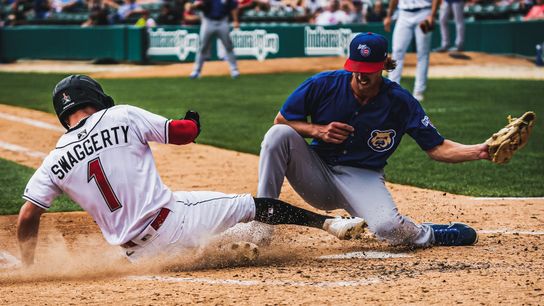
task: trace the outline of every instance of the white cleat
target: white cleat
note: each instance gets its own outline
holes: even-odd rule
[[[335,236],[339,239],[343,240],[347,240],[357,238],[361,236],[364,232],[367,225],[366,221],[364,219],[357,217],[335,217],[337,218],[327,219],[324,224],[323,229]]]
[[[256,244],[250,242],[241,241],[237,242],[229,243],[220,247],[221,251],[224,252],[227,257],[242,262],[250,262],[254,261],[258,258],[260,253],[259,248]]]

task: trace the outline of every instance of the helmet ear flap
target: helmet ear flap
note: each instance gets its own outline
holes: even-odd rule
[[[106,108],[109,108],[114,106],[114,101],[112,97],[107,95],[105,95],[104,98],[104,103]]]

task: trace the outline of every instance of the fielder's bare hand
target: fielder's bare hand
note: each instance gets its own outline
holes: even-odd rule
[[[327,125],[323,125],[317,126],[317,130],[316,134],[314,138],[317,138],[326,142],[336,144],[341,144],[347,139],[350,134],[354,132],[354,128],[347,124],[339,122],[332,122]]]

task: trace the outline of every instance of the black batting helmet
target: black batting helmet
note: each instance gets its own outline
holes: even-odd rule
[[[111,107],[115,104],[111,97],[105,94],[99,83],[90,77],[83,75],[70,75],[62,80],[55,86],[52,97],[55,110],[58,118],[63,126],[67,129],[69,129],[68,125],[65,121],[67,116],[76,110],[88,105],[92,106],[100,110]]]

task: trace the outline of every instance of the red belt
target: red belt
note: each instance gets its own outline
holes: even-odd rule
[[[162,225],[169,214],[170,210],[166,208],[162,208],[159,213],[151,223],[150,225],[153,229],[158,230]],[[139,245],[131,240],[130,240],[126,243],[119,245],[123,248],[130,248]]]

